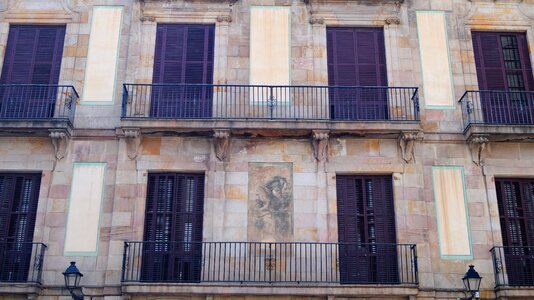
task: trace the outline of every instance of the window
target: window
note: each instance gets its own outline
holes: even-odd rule
[[[508,272],[509,285],[532,285],[534,282],[534,260],[533,256],[534,252],[534,180],[522,179],[495,179],[499,213],[504,249],[506,268]]]
[[[482,110],[487,123],[501,124],[520,123],[531,123],[534,110],[533,95],[524,91],[534,91],[534,80],[530,61],[526,34],[509,32],[472,32],[478,81],[481,92]],[[502,93],[497,91],[508,91],[508,93]]]
[[[37,207],[41,174],[12,174],[0,173],[0,281],[27,281],[31,258],[33,236]]]
[[[178,24],[158,24],[157,30],[153,76],[153,83],[157,85],[153,87],[152,94],[151,116],[163,118],[200,118],[211,117],[213,88],[208,85],[213,83],[214,35],[214,25]]]
[[[329,86],[341,86],[345,88],[330,88],[330,114],[332,119],[351,120],[365,119],[370,120],[384,120],[388,118],[387,90],[374,88],[358,89],[349,87],[361,86],[370,87],[387,86],[387,75],[385,55],[384,35],[382,28],[327,27],[327,54]]]
[[[53,116],[57,89],[54,85],[58,84],[64,42],[65,26],[45,25],[41,26],[25,25],[10,25],[9,34],[0,81],[0,117],[48,118]],[[23,89],[4,86],[10,84],[39,84],[47,86],[34,86]]]
[[[143,280],[151,281],[199,282],[200,278],[202,249],[202,234],[204,187],[204,176],[197,174],[164,173],[149,174],[147,200],[145,218],[145,224],[142,275]]]
[[[397,269],[397,255],[395,225],[395,218],[393,202],[392,180],[390,176],[344,176],[338,175],[336,179],[337,193],[338,227],[340,274],[341,283],[397,283],[399,279]]]

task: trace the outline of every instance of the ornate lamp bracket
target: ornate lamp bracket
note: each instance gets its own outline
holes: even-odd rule
[[[214,129],[213,140],[215,150],[215,154],[218,160],[222,162],[226,160],[227,159],[229,143],[230,141],[230,130],[228,129],[216,129],[215,131]]]
[[[470,150],[472,158],[473,163],[478,166],[483,166],[484,162],[484,158],[485,150],[489,142],[488,136],[484,135],[479,135],[477,136],[473,136],[469,138],[468,143]]]

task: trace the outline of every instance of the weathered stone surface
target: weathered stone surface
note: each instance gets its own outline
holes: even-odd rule
[[[336,174],[386,174],[392,176],[396,219],[397,243],[417,243],[420,287],[398,296],[399,287],[372,288],[310,287],[289,289],[270,286],[264,289],[225,285],[203,288],[161,286],[156,288],[138,287],[138,291],[152,293],[145,295],[130,294],[135,299],[175,298],[178,291],[183,299],[257,298],[264,299],[329,299],[327,293],[337,294],[336,300],[350,292],[373,299],[381,295],[388,299],[407,298],[409,293],[414,299],[454,299],[461,296],[461,280],[468,264],[473,263],[484,278],[482,285],[484,298],[494,298],[494,278],[489,248],[503,243],[494,180],[501,177],[533,177],[534,149],[532,140],[512,141],[491,141],[485,148],[484,167],[474,165],[464,134],[460,106],[448,110],[426,109],[422,83],[424,69],[421,65],[415,16],[415,10],[446,10],[448,35],[455,100],[459,99],[465,90],[478,89],[471,34],[471,30],[524,31],[533,27],[533,1],[505,0],[492,1],[482,0],[329,1],[250,0],[230,1],[135,1],[131,0],[81,1],[49,1],[25,0],[0,3],[0,60],[4,57],[10,23],[47,24],[67,24],[59,84],[73,84],[80,94],[83,84],[90,33],[91,10],[93,5],[124,5],[124,9],[114,103],[108,106],[78,105],[72,137],[65,155],[60,161],[56,161],[53,145],[48,137],[0,136],[0,172],[42,172],[34,241],[48,244],[44,259],[43,288],[38,299],[59,299],[62,292],[58,287],[63,285],[62,273],[70,260],[77,260],[85,276],[82,285],[93,285],[95,296],[105,294],[103,285],[120,292],[123,240],[143,240],[148,172],[192,172],[205,174],[205,197],[203,239],[207,241],[233,241],[256,240],[250,231],[254,224],[250,217],[260,184],[251,186],[259,172],[251,170],[250,163],[292,165],[277,173],[291,174],[291,233],[282,240],[334,242],[338,240]],[[414,163],[405,164],[399,153],[397,136],[368,136],[371,127],[390,132],[396,124],[313,122],[290,122],[283,126],[306,131],[295,138],[283,137],[270,121],[227,122],[223,125],[270,128],[268,138],[252,135],[232,136],[224,162],[216,161],[210,134],[214,123],[189,120],[167,128],[161,120],[145,134],[137,157],[133,160],[128,159],[126,145],[117,139],[114,129],[128,122],[120,119],[122,83],[152,83],[157,23],[215,23],[214,84],[249,84],[249,21],[251,5],[291,5],[292,85],[328,85],[326,27],[331,26],[383,26],[386,46],[387,74],[389,86],[419,86],[421,125],[426,137],[415,145]],[[63,252],[73,162],[104,162],[108,164],[101,219],[99,251],[95,257],[64,257]],[[473,256],[473,260],[445,260],[440,257],[431,166],[464,166]],[[315,161],[310,140],[312,129],[330,130],[327,126],[341,129],[339,135],[330,134],[326,149],[328,158],[322,170]],[[206,126],[205,131],[195,136],[175,132],[189,124]],[[521,289],[524,299],[533,298],[533,290]],[[521,130],[505,127],[503,130],[524,134]],[[223,288],[233,296],[219,295]],[[17,298],[14,294],[4,294],[5,299]],[[305,293],[309,294],[300,297],[283,295]]]

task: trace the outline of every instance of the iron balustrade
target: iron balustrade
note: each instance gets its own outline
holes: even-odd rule
[[[487,90],[479,91],[466,91],[459,101],[462,109],[463,123],[465,128],[471,124],[504,124],[509,125],[530,124],[534,124],[534,92],[528,91],[509,91]]]
[[[177,242],[131,241],[125,243],[123,258],[122,282],[197,283],[214,283],[218,282],[235,283],[327,283],[350,284],[395,284],[418,285],[418,278],[416,245],[410,244],[351,244],[300,242]]]
[[[31,282],[41,284],[44,253],[47,247],[44,243],[20,242],[0,242],[0,282]]]
[[[534,286],[534,247],[515,246],[511,247],[495,246],[490,250],[492,255],[495,280],[496,286]]]
[[[78,94],[74,87],[70,85],[23,84],[0,84],[0,119],[17,119],[26,120],[49,119],[65,119],[73,123],[76,105],[79,98]]]
[[[296,120],[397,121],[419,121],[419,108],[418,87],[368,87],[334,86],[276,86],[242,85],[188,84],[123,84],[122,117],[138,119],[238,119]]]

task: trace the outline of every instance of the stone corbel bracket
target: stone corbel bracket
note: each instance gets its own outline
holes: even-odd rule
[[[132,160],[136,158],[137,157],[139,152],[139,148],[142,142],[142,136],[140,128],[123,128],[123,138],[125,138],[126,145],[127,149],[127,153],[128,157]]]
[[[486,149],[489,142],[489,140],[487,136],[483,135],[480,135],[476,136],[472,136],[468,141],[468,145],[470,150],[473,163],[478,166],[483,166],[484,162],[484,157],[485,149]]]
[[[309,24],[310,23],[312,25],[323,25],[324,23],[324,19],[320,17],[318,17],[311,15],[313,16],[310,16]]]
[[[385,24],[388,25],[400,25],[401,21],[400,22],[400,18],[396,17],[391,17],[386,19],[385,20]]]
[[[231,23],[233,20],[231,15],[220,15],[216,17],[216,21],[219,23]]]
[[[401,151],[401,158],[407,163],[415,163],[415,144],[416,140],[421,140],[423,137],[422,132],[415,131],[413,132],[402,132],[399,136],[399,147]]]
[[[312,130],[312,143],[313,153],[314,157],[317,162],[326,162],[328,159],[328,149],[330,132],[327,130]]]
[[[69,142],[70,138],[70,135],[68,131],[63,129],[52,129],[54,130],[50,130],[50,136],[52,144],[54,148],[55,157],[58,161],[65,157],[67,152]]]
[[[230,130],[228,129],[216,129],[215,131],[214,129],[213,140],[216,158],[220,161],[223,162],[227,159],[230,140]]]

